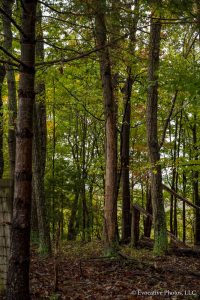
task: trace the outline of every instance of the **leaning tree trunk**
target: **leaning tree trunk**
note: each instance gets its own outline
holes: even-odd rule
[[[0,65],[0,178],[2,178],[4,169],[4,165],[3,150],[3,107],[2,92],[3,82],[6,74],[5,67],[2,65]]]
[[[11,190],[11,203],[13,203],[14,191],[14,182],[15,160],[16,143],[15,132],[15,125],[17,110],[16,87],[15,76],[14,71],[12,66],[7,65],[6,68],[7,77],[8,93],[8,104],[9,116],[8,127],[9,125],[8,132],[8,142],[9,156],[10,168]],[[8,52],[12,53],[12,45],[13,37],[12,32],[11,23],[10,19],[5,16],[3,18],[4,47]],[[3,0],[2,2],[2,6],[5,12],[9,15],[7,16],[12,17],[12,9],[14,2],[14,0],[6,1],[8,0]]]
[[[152,201],[154,224],[154,254],[159,255],[164,254],[167,250],[167,235],[164,205],[162,187],[162,174],[160,162],[160,148],[158,142],[157,121],[158,99],[158,80],[159,58],[160,42],[161,24],[159,20],[155,21],[156,20],[151,19],[151,25],[149,55],[149,59],[148,78],[149,84],[147,102],[147,135],[148,149],[151,166],[151,185]]]
[[[106,136],[105,147],[106,162],[105,179],[105,193],[104,216],[104,229],[105,249],[105,253],[109,255],[116,252],[117,236],[117,229],[116,225],[117,221],[117,145],[116,140],[117,138],[116,121],[115,104],[113,91],[111,69],[110,59],[108,47],[106,47],[107,40],[106,31],[105,16],[104,12],[105,8],[105,2],[96,1],[95,27],[97,44],[102,50],[99,51],[100,67],[101,78],[102,82],[104,103],[105,115],[105,131]]]
[[[30,226],[31,204],[32,152],[32,136],[33,108],[35,95],[34,90],[35,66],[35,30],[36,12],[37,0],[23,0],[23,5],[21,5],[22,13],[22,26],[23,34],[21,34],[21,62],[20,69],[19,92],[19,101],[18,118],[16,134],[16,155],[15,178],[15,187],[13,209],[13,216],[11,228],[11,253],[9,262],[6,300],[26,300],[30,299],[29,288],[29,276],[30,254]]]
[[[49,224],[47,218],[45,195],[44,182],[45,171],[46,155],[46,116],[45,93],[45,84],[43,79],[38,76],[38,79],[36,76],[36,84],[35,88],[36,94],[36,100],[33,113],[34,117],[33,130],[33,183],[34,195],[36,206],[38,223],[39,237],[40,248],[40,252],[47,253],[51,253],[50,232]],[[43,35],[41,23],[42,19],[42,14],[40,6],[38,6],[37,15],[37,33],[36,54],[36,61],[44,61],[44,54]]]

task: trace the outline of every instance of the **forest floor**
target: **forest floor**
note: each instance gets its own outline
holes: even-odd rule
[[[138,250],[132,249],[125,245],[120,251],[132,258],[131,259],[121,258],[110,259],[102,257],[102,244],[98,240],[90,243],[76,242],[64,242],[57,259],[54,257],[45,257],[39,256],[33,247],[31,262],[31,292],[33,300],[46,299],[54,300],[59,299],[95,299],[110,299],[114,300],[129,299],[200,299],[200,258],[188,257],[178,257],[174,255],[161,257],[154,257],[151,251],[142,249]],[[55,292],[55,284],[57,287]]]

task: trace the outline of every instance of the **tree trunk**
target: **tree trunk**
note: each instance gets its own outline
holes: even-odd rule
[[[151,187],[147,182],[146,193],[146,211],[151,215],[152,215],[152,206],[151,191]],[[152,221],[152,217],[151,219],[150,216],[147,216],[144,223],[144,236],[150,238],[151,234]]]
[[[75,240],[76,238],[76,234],[77,236],[75,226],[76,215],[78,208],[79,192],[77,189],[74,193],[75,195],[74,201],[72,205],[71,213],[68,225],[68,232],[67,239],[70,240]]]
[[[177,150],[177,146],[178,128],[178,117],[176,117],[175,124],[174,144],[174,146],[171,152],[173,163],[172,179],[171,186],[172,190],[176,191],[176,181],[177,173],[176,166]],[[177,236],[177,200],[175,196],[171,194],[170,203],[170,221],[171,227],[170,225],[171,230],[170,232],[176,236]]]
[[[129,148],[131,119],[131,98],[133,82],[132,66],[128,66],[127,69],[128,77],[127,75],[126,83],[124,89],[124,115],[122,127],[121,142],[122,143],[121,148],[121,155],[122,177],[122,240],[127,240],[131,235],[131,224],[130,201],[130,196],[129,161],[129,154],[130,150]],[[135,0],[134,3],[135,6],[134,11],[134,19],[131,12],[130,18],[132,23],[129,29],[130,33],[130,43],[129,48],[133,59],[135,54],[136,34],[138,19],[138,15],[139,1]],[[130,12],[131,10],[131,4],[130,6]]]
[[[34,118],[33,129],[33,185],[36,207],[37,211],[38,223],[39,234],[40,252],[51,253],[50,233],[49,224],[47,218],[45,195],[44,182],[45,171],[46,155],[46,116],[45,93],[45,84],[43,79],[38,77],[36,80],[36,84],[35,88],[36,94],[36,102],[34,106],[33,114]],[[42,41],[43,37],[42,26],[41,27],[42,14],[40,6],[38,6],[37,15],[37,37],[36,50],[36,61],[44,61],[44,46]]]
[[[5,67],[2,65],[0,65],[0,178],[2,178],[4,169],[4,165],[3,150],[3,107],[2,92],[3,82],[6,74]]]
[[[183,228],[183,232],[182,239],[184,244],[186,241],[186,213],[185,202],[183,202],[183,208],[182,217],[183,225],[182,223]],[[183,188],[183,197],[186,198],[186,187],[187,179],[185,171],[183,171],[183,176],[182,180]]]
[[[15,77],[14,71],[12,66],[7,65],[6,68],[7,81],[8,91],[8,104],[9,116],[8,127],[9,125],[8,132],[8,144],[9,156],[10,168],[11,190],[11,204],[13,203],[14,191],[14,183],[15,161],[16,142],[15,131],[15,124],[17,112],[16,86]],[[4,47],[8,52],[12,53],[12,45],[13,37],[12,33],[11,22],[7,17],[3,17],[3,21],[4,43]],[[12,15],[12,9],[14,2],[14,0],[9,1],[5,0],[2,1],[2,6],[3,8],[11,18]]]
[[[199,172],[198,170],[194,170],[192,173],[193,187],[193,194],[194,204],[198,206],[200,206],[199,187]],[[195,219],[194,238],[194,244],[196,245],[200,245],[200,211],[196,209],[195,214]],[[193,139],[193,145],[194,157],[195,161],[198,161],[198,154],[197,135],[197,114],[194,114],[194,125],[192,129]]]
[[[53,81],[53,95],[52,112],[53,124],[52,143],[52,203],[51,207],[52,223],[52,228],[53,238],[54,240],[55,230],[55,164],[56,146],[56,113],[55,104],[56,92],[56,88],[54,78]]]
[[[186,241],[186,211],[185,202],[183,202],[182,220],[183,233],[182,238],[184,244]],[[187,194],[186,196],[187,179],[185,170],[183,170],[182,179],[182,185],[183,193],[183,197],[186,198]],[[185,160],[186,144],[185,139],[183,139],[183,156]],[[185,129],[183,130],[182,128],[182,136],[185,137]]]
[[[130,193],[129,170],[129,153],[130,127],[131,107],[130,102],[133,80],[132,82],[131,74],[128,76],[125,88],[124,105],[124,118],[122,128],[122,151],[121,155],[122,173],[122,240],[127,240],[131,235],[131,225],[130,202]]]
[[[152,202],[154,222],[154,254],[159,255],[166,253],[167,249],[167,233],[165,216],[163,196],[162,187],[162,175],[160,161],[160,150],[158,142],[157,122],[158,100],[158,76],[159,62],[160,42],[161,24],[159,20],[155,20],[151,19],[151,25],[149,55],[149,61],[148,76],[149,84],[147,102],[147,135],[148,149],[151,166],[151,184]]]
[[[138,243],[139,239],[140,228],[139,223],[140,225],[140,211],[136,208],[133,206],[132,211],[132,219],[131,224],[132,222],[131,228],[132,226],[131,231],[132,231],[131,234],[131,245],[132,247],[136,247]]]
[[[117,221],[117,145],[116,141],[117,137],[116,122],[115,103],[114,99],[112,81],[111,68],[109,52],[108,47],[105,47],[107,42],[106,32],[105,15],[104,11],[105,9],[105,2],[100,3],[98,0],[95,4],[96,4],[95,24],[97,46],[103,50],[99,51],[100,66],[101,78],[102,82],[104,103],[105,115],[105,133],[106,137],[105,146],[106,163],[105,178],[105,193],[104,216],[104,229],[105,251],[106,254],[109,255],[116,252],[117,236],[117,229],[116,225]]]
[[[82,209],[82,238],[84,241],[88,239],[89,232],[88,223],[88,212],[86,194],[86,182],[85,182],[87,177],[86,160],[86,146],[87,128],[87,122],[85,114],[82,119],[82,132],[81,159],[81,179],[80,184],[81,182],[80,190],[81,188]]]
[[[11,254],[9,262],[6,300],[26,300],[30,299],[29,288],[29,276],[30,254],[30,226],[31,204],[32,153],[32,134],[33,112],[33,107],[35,95],[34,90],[35,66],[35,32],[36,12],[37,0],[24,0],[21,6],[22,12],[22,29],[24,33],[21,37],[21,58],[19,88],[19,103],[18,118],[16,136],[16,155],[15,178],[15,188],[13,208],[13,216],[11,228]]]

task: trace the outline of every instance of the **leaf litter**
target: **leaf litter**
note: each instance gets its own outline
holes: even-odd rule
[[[57,262],[57,290],[55,290],[55,266],[53,257],[40,257],[35,250],[32,250],[30,279],[31,295],[31,300],[47,299],[54,300],[58,299],[69,300],[80,300],[85,299],[104,300],[108,299],[112,300],[135,299],[170,299],[174,300],[179,299],[200,299],[200,278],[199,274],[200,266],[200,262],[199,258],[170,256],[154,257],[150,250],[139,250],[131,249],[127,246],[122,248],[121,251],[129,255],[130,259],[116,258],[108,258],[102,257],[102,243],[97,241],[89,243],[77,242],[67,242],[62,245]]]

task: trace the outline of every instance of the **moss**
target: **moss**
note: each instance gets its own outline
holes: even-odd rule
[[[107,257],[116,257],[120,256],[118,254],[118,243],[116,241],[114,242],[113,243],[108,245],[109,244],[105,245],[104,250],[104,255]]]
[[[164,227],[164,225],[159,231],[154,233],[155,235],[154,239],[155,239],[154,243],[154,247],[153,251],[154,255],[159,256],[165,255],[167,253],[168,247],[167,233]]]
[[[0,279],[0,296],[4,295],[5,293],[5,280],[1,278]]]
[[[45,255],[43,256],[49,255],[49,251],[48,247],[44,244],[40,243],[42,244],[39,245],[38,252],[40,255]]]

